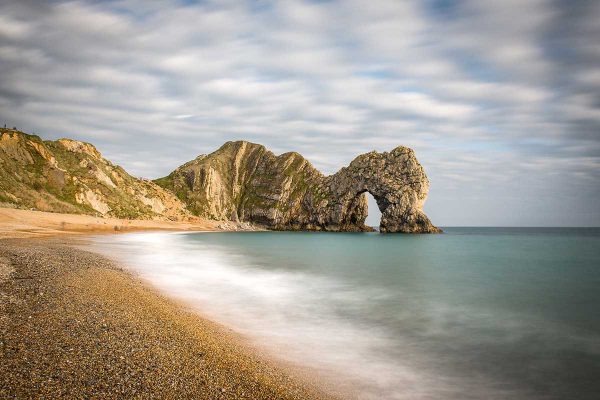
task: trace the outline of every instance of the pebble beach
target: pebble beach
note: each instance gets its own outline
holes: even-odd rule
[[[222,326],[203,318],[184,306],[165,297],[114,262],[96,254],[76,248],[74,239],[66,237],[36,239],[0,239],[0,398],[12,399],[41,398],[61,398],[262,399],[317,399],[330,398],[307,380],[294,376],[262,355],[235,333]]]

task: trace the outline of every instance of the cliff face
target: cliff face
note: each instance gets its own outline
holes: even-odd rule
[[[164,178],[156,180],[159,185],[176,193],[194,214],[208,218],[240,220],[263,224],[271,229],[292,230],[362,231],[370,229],[364,224],[367,214],[367,202],[364,193],[368,191],[373,195],[382,213],[380,228],[382,232],[429,233],[440,232],[429,220],[422,210],[429,188],[429,181],[411,149],[402,147],[383,153],[371,152],[357,157],[349,166],[330,176],[324,176],[298,153],[287,153],[277,156],[261,145],[240,141],[227,143],[214,153],[199,157],[183,165]]]
[[[90,144],[68,139],[62,139],[55,141],[42,141],[39,137],[8,129],[0,129],[0,205],[37,209],[43,211],[90,214],[123,218],[154,219],[180,219],[190,215],[185,206],[177,197],[152,182],[134,178],[125,172],[121,167],[114,165],[102,157],[95,147]]]
[[[309,188],[309,182],[317,181],[323,176],[298,153],[286,153],[277,157],[263,146],[246,142],[227,142],[218,150],[207,156],[203,155],[183,165],[168,176],[155,181],[159,185],[176,193],[179,198],[187,204],[189,210],[198,215],[220,220],[244,220],[262,223],[271,227],[282,227],[296,215],[298,210],[303,207],[302,201]]]

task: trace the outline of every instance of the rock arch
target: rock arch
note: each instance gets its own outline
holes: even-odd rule
[[[291,230],[361,231],[369,230],[365,223],[368,211],[367,200],[364,193],[368,191],[375,199],[382,214],[380,225],[380,232],[430,233],[441,232],[429,220],[422,210],[429,188],[429,180],[411,149],[400,146],[389,152],[379,153],[375,151],[358,156],[346,167],[331,176],[324,176],[299,154],[292,152],[276,156],[261,145],[240,141],[228,142],[215,152],[205,156],[201,156],[181,166],[166,177],[155,181],[160,185],[174,191],[195,214],[214,219],[226,219],[232,218],[264,225],[270,229]]]
[[[349,165],[330,177],[329,184],[332,191],[341,203],[339,218],[343,225],[349,217],[355,220],[362,221],[363,225],[367,215],[365,192],[369,192],[374,198],[382,215],[380,225],[380,232],[429,233],[441,232],[430,221],[422,210],[429,190],[429,181],[422,167],[416,158],[412,149],[400,146],[389,152],[379,153],[375,151],[358,156]],[[357,196],[364,198],[357,205],[355,200]],[[330,222],[335,225],[336,217]]]

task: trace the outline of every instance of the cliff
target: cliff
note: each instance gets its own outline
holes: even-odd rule
[[[382,213],[380,232],[432,233],[440,232],[421,211],[429,190],[429,179],[410,148],[398,147],[389,152],[371,152],[359,156],[335,174],[326,177],[299,154],[292,152],[277,156],[263,146],[243,141],[228,142],[210,155],[202,155],[178,168],[166,177],[151,181],[136,178],[104,158],[92,144],[68,139],[45,141],[36,136],[10,129],[0,129],[0,206],[135,219],[159,219],[182,220],[194,215],[215,220],[254,223],[274,230],[363,231],[372,230],[364,224],[368,212],[365,192],[371,192]]]
[[[169,175],[155,181],[159,185],[174,192],[187,206],[190,211],[197,215],[218,220],[240,220],[261,224],[271,229],[284,230],[364,231],[371,229],[364,224],[367,214],[367,202],[364,193],[368,191],[373,195],[382,213],[380,228],[381,232],[435,233],[441,231],[432,224],[422,210],[429,188],[429,180],[411,148],[398,147],[391,151],[382,153],[372,152],[361,155],[334,175],[324,176],[299,154],[292,152],[276,156],[263,146],[243,141],[227,142],[214,153],[200,156],[178,168]]]
[[[0,205],[22,208],[31,208],[43,211],[97,215],[134,219],[163,219],[178,220],[190,215],[185,206],[176,196],[150,181],[142,180],[132,177],[120,167],[103,158],[93,145],[69,139],[62,139],[55,141],[43,141],[37,136],[10,129],[0,129]]]

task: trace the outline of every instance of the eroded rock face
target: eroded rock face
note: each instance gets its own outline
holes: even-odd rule
[[[206,156],[201,156],[183,165],[168,176],[157,180],[158,184],[175,192],[193,213],[204,217],[222,220],[247,221],[264,225],[272,229],[291,230],[362,231],[371,229],[364,224],[367,214],[367,202],[365,192],[370,192],[376,200],[382,215],[380,230],[384,232],[429,233],[441,232],[429,220],[422,210],[429,188],[429,182],[425,173],[411,149],[402,146],[385,153],[372,152],[361,155],[334,175],[324,176],[298,153],[287,153],[277,156],[261,145],[240,141],[226,143],[217,151]]]
[[[342,221],[349,215],[363,223],[367,215],[367,209],[360,204],[355,205],[357,196],[364,200],[363,193],[367,191],[372,194],[382,214],[380,225],[380,232],[429,233],[441,232],[429,220],[422,210],[429,191],[429,181],[424,170],[416,158],[413,149],[400,146],[389,152],[380,153],[372,152],[361,155],[354,159],[349,165],[327,179],[328,184],[334,196],[341,206],[337,209],[348,211],[335,215],[331,222]]]

